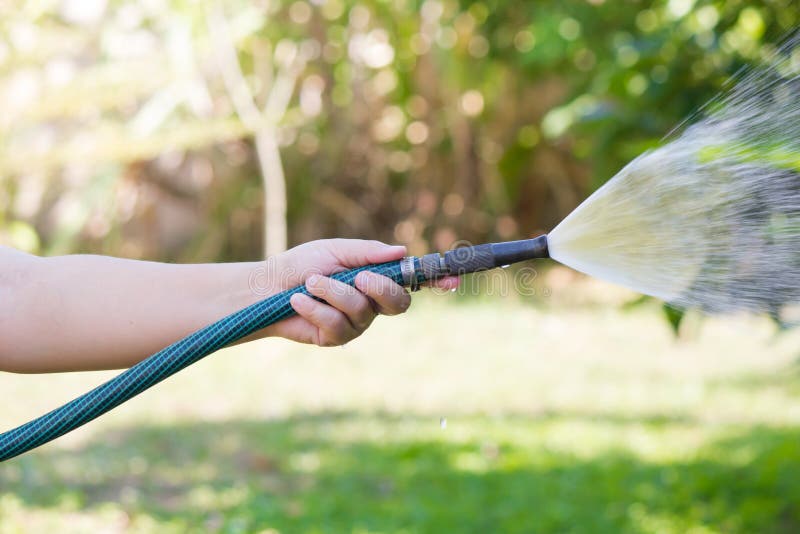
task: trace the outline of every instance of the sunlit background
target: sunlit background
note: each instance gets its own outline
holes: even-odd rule
[[[406,244],[414,255],[449,248],[458,240],[477,242],[523,238],[547,231],[625,163],[659,141],[718,91],[732,73],[764,56],[800,19],[797,2],[441,0],[183,1],[0,1],[0,243],[38,254],[95,253],[162,261],[199,262],[255,260],[310,239],[343,236]],[[797,532],[800,526],[800,379],[794,367],[800,352],[799,335],[760,317],[710,318],[663,309],[658,303],[548,264],[539,266],[526,294],[417,295],[411,313],[383,321],[344,349],[322,350],[269,340],[224,351],[67,437],[0,467],[0,532],[372,532]],[[1,425],[8,429],[69,399],[112,374],[89,373],[54,376],[0,375]]]

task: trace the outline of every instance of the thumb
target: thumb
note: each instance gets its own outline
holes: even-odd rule
[[[341,239],[334,239],[331,243],[331,251],[343,266],[350,268],[376,263],[382,263],[401,259],[406,253],[406,247],[399,245],[391,245],[373,240]]]

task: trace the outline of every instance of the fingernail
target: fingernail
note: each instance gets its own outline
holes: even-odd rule
[[[299,294],[294,294],[290,299],[292,306],[296,308],[305,309],[308,304],[307,300]]]

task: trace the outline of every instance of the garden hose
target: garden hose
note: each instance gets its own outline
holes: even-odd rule
[[[304,286],[299,286],[266,298],[195,332],[156,353],[103,384],[51,412],[0,435],[0,461],[5,461],[44,444],[87,423],[213,352],[295,313],[290,304],[290,297],[296,293],[309,294]],[[457,248],[442,255],[435,253],[420,257],[407,257],[397,261],[365,266],[335,274],[330,277],[353,286],[357,274],[366,270],[385,276],[406,287],[415,289],[425,282],[443,277],[471,273],[530,259],[548,257],[547,240],[546,235],[531,239]]]

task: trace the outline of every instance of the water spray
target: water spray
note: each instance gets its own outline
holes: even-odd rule
[[[788,40],[769,61],[734,80],[733,88],[705,107],[706,113],[661,147],[636,158],[564,219],[549,235],[525,240],[485,244],[354,269],[331,276],[352,286],[358,273],[367,269],[412,289],[441,277],[471,273],[547,256],[585,273],[614,282],[681,307],[695,307],[714,312],[743,310],[776,314],[782,307],[800,303],[800,47],[796,36]],[[37,419],[0,435],[0,462],[48,442],[92,420],[198,360],[254,332],[295,314],[289,302],[294,293],[308,294],[303,285],[262,300],[196,332],[153,355],[91,391]]]
[[[568,215],[549,235],[550,257],[581,272],[654,296],[680,308],[696,308],[713,313],[741,311],[767,313],[778,318],[784,309],[800,303],[800,33],[796,33],[759,67],[744,71],[730,82],[731,88],[704,107],[705,113],[671,135],[663,145],[636,158]]]

